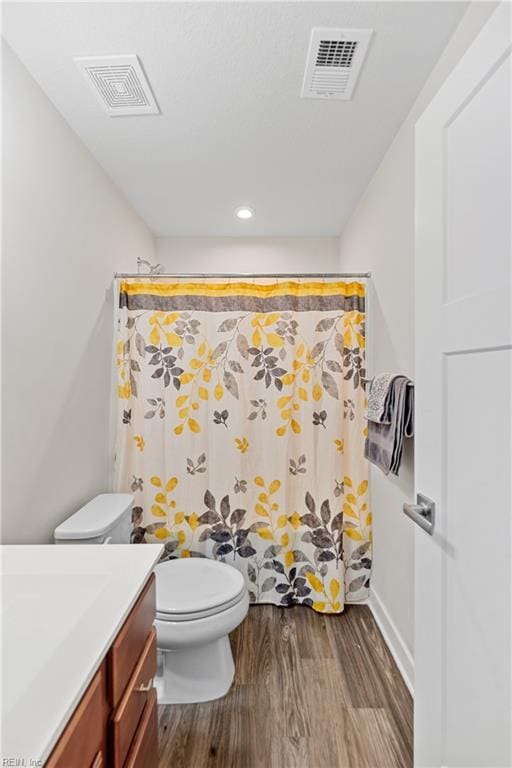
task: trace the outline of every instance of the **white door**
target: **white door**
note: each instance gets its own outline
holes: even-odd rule
[[[512,330],[511,319],[511,6],[503,2],[494,13],[416,125],[416,490],[436,502],[434,535],[417,527],[415,538],[415,765],[422,768],[511,766],[511,617]]]

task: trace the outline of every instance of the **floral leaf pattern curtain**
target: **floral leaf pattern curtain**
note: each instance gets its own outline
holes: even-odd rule
[[[368,593],[371,564],[371,515],[368,503],[368,466],[362,455],[365,433],[365,285],[360,282],[309,281],[189,282],[162,278],[145,282],[141,278],[121,282],[117,341],[118,401],[116,488],[135,494],[132,541],[139,543],[157,541],[165,543],[165,557],[209,557],[225,561],[244,573],[252,602],[269,602],[284,606],[303,603],[320,612],[341,613],[345,602],[363,599]]]

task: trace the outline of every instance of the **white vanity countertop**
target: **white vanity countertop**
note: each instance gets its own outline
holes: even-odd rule
[[[159,545],[73,545],[0,546],[1,569],[2,673],[2,758],[24,758],[26,765],[42,765],[50,753],[131,609],[159,558],[163,547]]]

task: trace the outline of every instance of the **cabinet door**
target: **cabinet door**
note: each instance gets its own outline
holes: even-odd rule
[[[157,703],[156,692],[153,688],[147,703],[133,742],[124,768],[156,768],[158,763],[158,734]]]
[[[46,764],[46,768],[90,768],[101,764],[98,760],[105,754],[106,724],[108,713],[108,708],[106,692],[106,671],[104,663],[98,671],[93,679],[55,747]]]
[[[146,586],[138,599],[115,640],[109,653],[109,688],[112,708],[115,708],[119,703],[129,682],[131,676],[135,668],[152,627],[156,612],[155,583],[155,577],[153,573]]]
[[[113,715],[111,723],[112,735],[112,768],[122,768],[132,742],[145,707],[150,700],[151,692],[153,688],[153,678],[156,672],[156,630],[152,628],[130,681],[119,705]]]

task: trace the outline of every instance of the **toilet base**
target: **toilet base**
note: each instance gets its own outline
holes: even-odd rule
[[[177,704],[205,702],[223,697],[230,689],[234,676],[235,667],[228,634],[205,645],[197,645],[188,649],[168,651],[158,650],[158,668],[155,684],[159,704]]]

